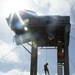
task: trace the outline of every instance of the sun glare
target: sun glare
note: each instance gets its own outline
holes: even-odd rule
[[[3,0],[2,8],[3,12],[3,15],[6,17],[8,17],[9,14],[15,12],[19,10],[22,10],[29,9],[28,6],[29,6],[28,2],[29,1],[25,2],[27,0]]]

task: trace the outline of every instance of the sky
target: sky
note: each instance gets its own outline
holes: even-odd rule
[[[15,33],[11,30],[6,21],[6,17],[8,17],[11,12],[14,12],[18,10],[30,10],[34,11],[39,15],[57,15],[66,16],[70,16],[71,30],[70,35],[75,38],[75,22],[74,24],[75,20],[75,0],[0,0],[0,75],[11,75],[9,74],[14,75],[30,75],[30,55],[20,44],[18,47],[14,41],[14,37]],[[47,61],[49,64],[48,68],[49,66],[50,74],[52,75],[56,75],[57,73],[57,51],[55,50],[47,50]],[[74,55],[75,51],[75,40],[70,37],[69,50],[69,56],[71,60],[69,60],[70,70],[70,75],[75,75],[75,69],[72,63],[73,61],[74,64],[75,60],[75,53]],[[43,71],[44,65],[46,62],[46,50],[41,50],[43,49],[38,48],[38,67],[37,72],[38,70],[38,75],[44,75],[44,69]],[[26,48],[30,51],[31,51],[31,46],[27,45],[29,44],[24,44]],[[11,50],[15,49],[14,50],[14,51]],[[24,69],[25,66],[25,71]],[[72,60],[72,62],[70,61]]]

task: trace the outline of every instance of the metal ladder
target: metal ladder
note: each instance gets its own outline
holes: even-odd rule
[[[63,75],[62,72],[62,65],[60,64],[58,64],[58,75]]]

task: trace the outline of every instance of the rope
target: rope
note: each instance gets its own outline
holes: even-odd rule
[[[69,56],[70,61],[74,68],[75,70],[75,65]]]
[[[74,68],[75,70],[75,65],[69,56],[70,61]],[[74,37],[70,35],[70,36],[74,41],[75,39],[75,37]]]
[[[29,59],[24,68],[23,69],[23,70],[21,74],[22,75],[23,75],[23,73],[27,66],[30,61],[30,59]]]
[[[70,35],[70,36],[74,41],[75,39],[75,38]]]
[[[0,58],[0,61],[2,59],[11,53],[19,47],[17,47],[15,48],[9,52],[5,55]]]
[[[47,62],[47,46],[46,48],[46,64]]]

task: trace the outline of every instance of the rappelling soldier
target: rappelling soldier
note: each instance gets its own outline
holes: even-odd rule
[[[48,67],[48,63],[47,62],[44,66],[45,75],[47,75],[48,72],[48,75],[50,75]]]

